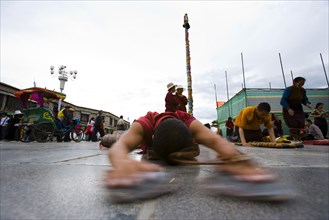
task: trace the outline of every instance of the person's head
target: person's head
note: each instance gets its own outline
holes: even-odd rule
[[[91,117],[89,121],[90,122],[94,120],[94,117]]]
[[[101,114],[102,116],[103,111],[101,110],[98,112],[100,116]]]
[[[14,118],[22,118],[24,114],[19,110],[15,110],[14,114]]]
[[[315,107],[316,109],[321,110],[324,108],[324,103],[317,103]]]
[[[182,85],[177,85],[176,88],[176,93],[178,94],[182,94],[185,89],[184,88]]]
[[[271,110],[271,105],[270,107],[269,103],[265,102],[260,103],[258,104],[256,109],[256,113],[259,118],[264,118],[269,114]]]
[[[120,119],[123,119],[123,116],[121,114]]]
[[[192,135],[188,128],[182,121],[173,118],[169,118],[162,121],[155,130],[152,147],[156,154],[162,159],[169,164],[176,164],[172,161],[171,161],[169,156],[171,153],[178,152],[185,148],[189,147],[193,145],[193,140]]]
[[[105,135],[101,138],[100,145],[101,146],[109,148],[120,138],[125,131],[115,131],[114,133],[112,129],[112,133],[109,129],[109,134]]]
[[[312,122],[310,119],[306,119],[305,121],[305,125],[308,126],[309,126],[313,123]]]
[[[171,82],[167,84],[167,88],[168,92],[172,92],[171,93],[175,92],[176,85],[175,85]]]
[[[293,85],[300,88],[304,86],[306,79],[302,77],[297,77],[293,79]]]
[[[232,119],[232,117],[228,117],[228,120],[231,121]]]

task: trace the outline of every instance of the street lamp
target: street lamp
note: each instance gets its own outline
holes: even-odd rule
[[[65,71],[66,66],[62,65],[58,68],[58,78],[60,82],[60,91],[62,94],[64,89],[65,83],[67,80],[68,82],[68,78],[75,79],[76,79],[77,72],[76,70],[67,72],[68,71]],[[54,66],[50,66],[50,70],[51,75],[56,75],[55,71],[53,70],[55,69]],[[61,105],[61,99],[59,99],[58,106],[58,111],[60,111]]]

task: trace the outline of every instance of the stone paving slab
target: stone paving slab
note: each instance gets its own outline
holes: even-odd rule
[[[88,142],[74,143],[38,143],[0,142],[0,175],[1,179],[0,198],[0,220],[11,219],[297,219],[329,219],[328,203],[329,185],[329,161],[328,154],[329,146],[307,146],[297,149],[275,149],[248,147],[237,147],[242,151],[247,153],[256,159],[262,165],[271,169],[279,175],[284,184],[293,189],[298,196],[295,200],[284,203],[254,202],[246,200],[235,199],[217,195],[208,195],[197,183],[204,178],[211,175],[214,171],[213,166],[170,166],[165,168],[169,171],[176,174],[176,180],[180,186],[180,191],[156,199],[128,204],[113,204],[109,198],[109,191],[102,186],[103,175],[110,165],[107,159],[107,152],[98,150],[97,144]],[[207,150],[202,150],[201,154],[208,156],[212,154]],[[131,155],[137,159],[141,159],[139,155]]]

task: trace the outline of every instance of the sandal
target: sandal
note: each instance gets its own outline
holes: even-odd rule
[[[127,203],[142,200],[155,198],[172,192],[177,190],[178,187],[176,183],[174,183],[175,178],[171,174],[163,172],[146,172],[142,174],[143,180],[137,184],[132,186],[117,188],[113,188],[107,187],[109,188],[110,196],[111,200],[116,203]]]

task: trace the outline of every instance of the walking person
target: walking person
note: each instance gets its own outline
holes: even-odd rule
[[[306,136],[307,134],[305,127],[305,113],[302,105],[304,105],[310,109],[312,109],[306,93],[306,91],[303,87],[305,83],[305,78],[301,77],[297,77],[293,79],[293,85],[285,89],[282,96],[280,103],[283,108],[282,113],[283,111],[283,118],[289,129],[290,134],[294,139],[299,141],[301,138]]]
[[[85,133],[86,136],[87,134],[86,141],[91,141],[92,136],[94,132],[94,127],[95,121],[94,119],[96,118],[92,117],[90,117],[92,118],[88,121]]]
[[[103,117],[102,116],[103,112],[104,111],[100,110],[96,118],[95,117],[94,131],[92,135],[92,138],[91,138],[93,142],[97,142],[98,140],[97,134],[100,133],[100,137],[103,137],[104,135],[103,121]]]

